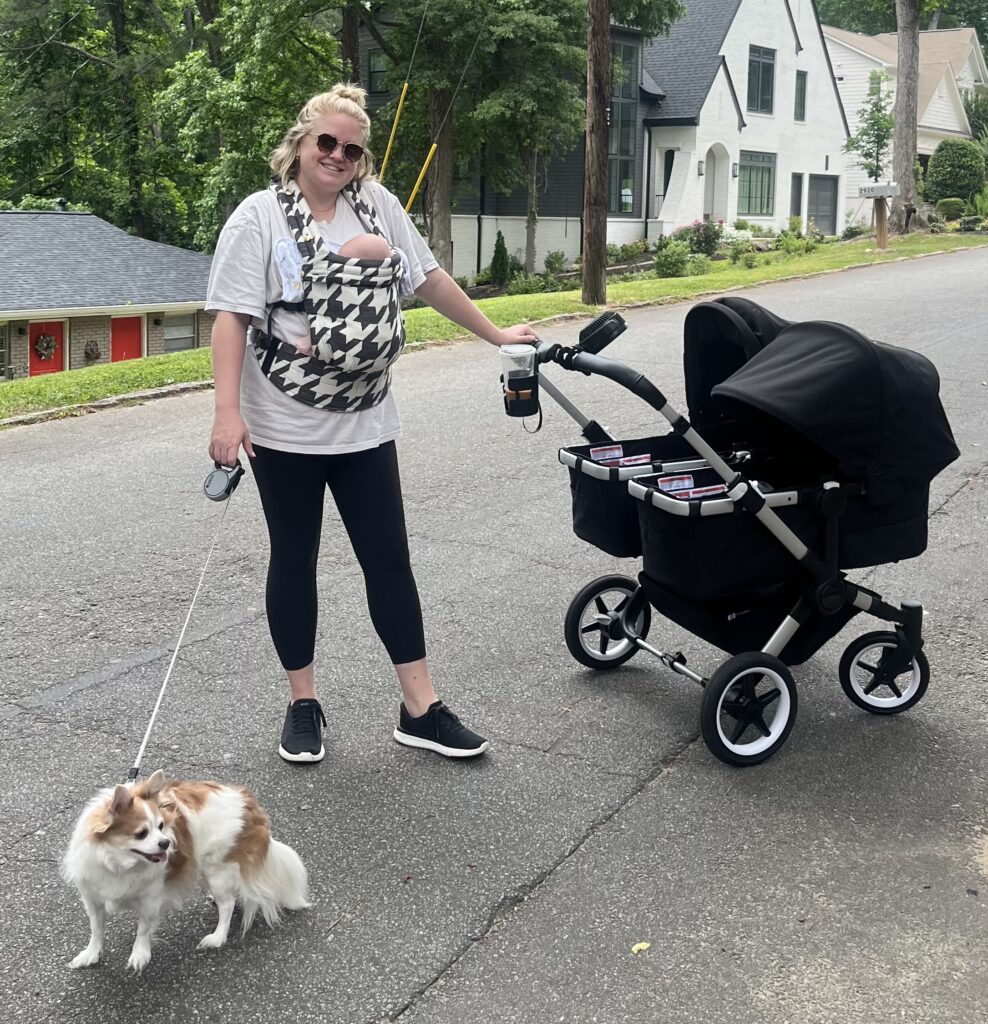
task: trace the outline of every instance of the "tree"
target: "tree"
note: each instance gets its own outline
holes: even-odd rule
[[[985,164],[984,155],[978,143],[965,139],[948,139],[940,142],[930,160],[926,184],[927,200],[935,204],[942,199],[955,197],[969,202],[974,194],[981,191],[985,183]]]
[[[919,57],[919,24],[921,0],[896,0],[897,42],[897,79],[894,112],[895,125],[893,163],[893,175],[899,186],[899,194],[892,200],[891,221],[894,230],[902,233],[906,231],[911,213],[917,206],[917,196],[915,170],[917,148]]]
[[[845,152],[859,155],[858,165],[862,167],[871,179],[877,182],[883,177],[887,166],[894,128],[894,120],[889,111],[889,96],[884,88],[890,77],[879,69],[870,74],[868,101],[858,112],[859,124],[858,129],[847,141],[844,146]]]
[[[675,19],[682,16],[683,8],[677,0],[587,0],[587,105],[582,274],[582,298],[586,304],[599,305],[606,301],[606,245],[608,140],[607,113],[610,92],[611,68],[610,24],[612,18],[619,24],[640,29],[646,41],[661,32],[667,32]]]

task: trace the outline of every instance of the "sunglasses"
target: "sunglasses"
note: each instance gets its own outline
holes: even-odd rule
[[[317,147],[323,155],[332,156],[339,146],[342,151],[343,160],[352,163],[357,163],[364,155],[364,149],[360,145],[353,143],[342,144],[334,135],[327,133],[323,133],[314,136]]]

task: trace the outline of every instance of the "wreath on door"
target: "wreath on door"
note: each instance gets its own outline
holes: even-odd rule
[[[98,342],[94,339],[87,342],[84,351],[85,359],[89,362],[93,362],[99,360],[101,357],[101,350]]]
[[[51,360],[54,357],[56,349],[56,340],[54,336],[49,334],[41,334],[36,339],[34,343],[34,350],[39,359],[43,361]]]

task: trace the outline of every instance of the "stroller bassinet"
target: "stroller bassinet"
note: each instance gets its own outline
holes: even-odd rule
[[[895,632],[870,633],[851,643],[841,662],[840,681],[851,701],[876,714],[898,713],[920,700],[930,676],[922,650],[922,610],[918,604],[888,605],[879,595],[847,581],[843,570],[912,558],[926,549],[929,481],[958,455],[938,394],[939,379],[932,364],[919,353],[873,342],[845,325],[825,322],[789,323],[747,300],[735,298],[696,305],[686,318],[684,356],[689,423],[642,374],[593,353],[542,344],[538,360],[609,377],[647,401],[672,424],[672,434],[617,443],[633,465],[600,465],[590,445],[564,448],[559,457],[570,468],[576,534],[612,554],[643,557],[638,582],[611,574],[586,586],[574,600],[567,615],[566,640],[574,658],[594,668],[613,668],[643,648],[705,688],[700,729],[715,755],[732,764],[753,764],[771,755],[788,736],[797,696],[789,667],[807,659],[861,610],[894,624]],[[709,680],[688,670],[682,655],[666,655],[646,643],[651,608],[733,655]],[[603,595],[618,594],[611,608]],[[735,722],[725,732],[723,715]],[[874,694],[886,686],[892,697]],[[771,722],[762,715],[774,705]]]

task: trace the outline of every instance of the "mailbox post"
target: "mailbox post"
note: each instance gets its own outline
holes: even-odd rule
[[[873,198],[875,218],[877,247],[882,250],[886,249],[888,244],[887,225],[887,214],[886,199],[899,196],[900,192],[898,183],[894,182],[865,184],[859,187],[859,197],[868,198]]]

